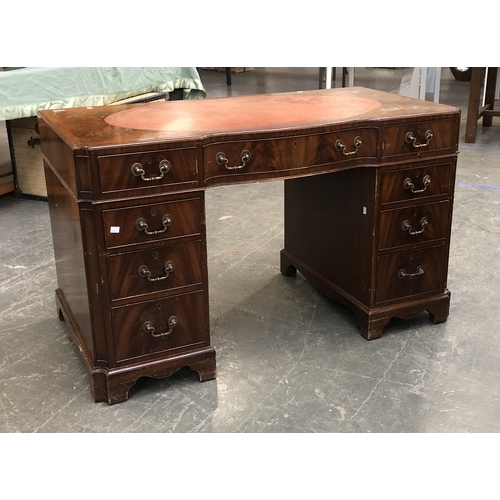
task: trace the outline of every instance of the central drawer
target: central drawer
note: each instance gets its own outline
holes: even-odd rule
[[[176,290],[188,286],[200,285],[202,281],[201,260],[201,241],[190,242],[167,245],[140,251],[122,253],[106,257],[107,263],[110,295],[113,300],[139,296],[144,294]]]
[[[242,182],[253,177],[264,178],[276,178],[297,173],[302,169],[338,162],[351,161],[362,159],[376,159],[377,128],[362,127],[346,130],[285,138],[265,139],[242,141],[212,143],[203,147],[204,178],[207,185],[228,182]]]
[[[115,358],[118,363],[148,356],[157,357],[177,354],[203,346],[208,334],[208,327],[205,323],[206,312],[203,292],[196,292],[163,299],[139,303],[132,306],[117,307],[112,309],[113,332],[115,353]]]

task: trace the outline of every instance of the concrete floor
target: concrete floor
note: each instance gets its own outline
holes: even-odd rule
[[[456,81],[447,68],[443,68],[440,101],[463,109],[448,285],[452,293],[451,312],[447,323],[433,326],[425,313],[409,321],[393,320],[378,340],[368,342],[360,336],[353,312],[318,293],[301,275],[289,280],[279,273],[279,253],[283,246],[283,182],[212,188],[206,194],[212,343],[217,350],[218,379],[199,384],[196,374],[186,369],[165,380],[140,380],[131,391],[128,402],[111,406],[92,401],[86,369],[64,325],[56,315],[54,296],[56,277],[47,202],[0,196],[0,433],[160,433],[498,433],[500,429],[500,345],[497,338],[500,324],[500,118],[490,129],[480,130],[475,145],[463,144],[469,83]],[[226,87],[225,74],[203,69],[199,71],[209,98],[318,88],[318,68],[255,68],[250,72],[233,75],[233,87]],[[396,89],[407,69],[357,69],[355,84],[390,91]],[[9,157],[4,127],[0,131],[0,162]],[[340,74],[334,85],[340,86]]]

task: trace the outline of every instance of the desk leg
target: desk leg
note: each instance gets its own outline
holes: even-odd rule
[[[184,367],[188,367],[192,370],[198,373],[200,382],[215,379],[216,375],[215,360],[216,357],[214,348],[209,347],[197,353],[190,353],[184,356],[180,356],[163,361],[153,362],[147,367],[147,370],[132,370],[125,368],[122,370],[94,370],[91,375],[92,377],[92,395],[95,402],[106,402],[110,405],[122,402],[128,400],[130,390],[142,376],[157,379],[162,379],[170,376],[177,372]]]
[[[280,270],[283,275],[287,277],[295,277],[297,274],[297,269],[294,264],[291,258],[289,258],[286,251],[282,250],[281,253],[280,258],[281,256],[280,265]]]

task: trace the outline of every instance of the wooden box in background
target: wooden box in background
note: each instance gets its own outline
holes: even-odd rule
[[[47,193],[40,144],[40,140],[37,128],[37,117],[30,117],[6,121],[12,165],[14,173],[16,195],[38,198],[47,198]]]

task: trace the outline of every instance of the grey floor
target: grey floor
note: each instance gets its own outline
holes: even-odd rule
[[[279,273],[279,253],[283,245],[283,184],[279,182],[213,188],[206,192],[212,342],[217,352],[218,379],[200,384],[196,374],[186,369],[163,381],[141,379],[131,391],[129,401],[112,406],[92,402],[86,370],[77,349],[70,340],[65,323],[57,318],[54,299],[56,277],[47,202],[0,196],[0,433],[166,433],[496,433],[500,431],[500,244],[500,118],[490,129],[480,130],[475,145],[463,144],[469,83],[456,81],[447,67],[443,69],[440,101],[463,109],[448,285],[452,293],[451,312],[446,324],[432,325],[426,312],[409,321],[393,320],[378,340],[368,342],[360,336],[353,313],[323,296],[301,277],[288,279]],[[199,69],[209,98],[318,88],[318,68],[258,68],[234,75],[231,88],[226,86],[224,73]],[[407,69],[357,69],[355,84],[390,91],[396,89]],[[8,161],[7,137],[0,123],[0,161]],[[339,73],[333,86],[342,84]]]

